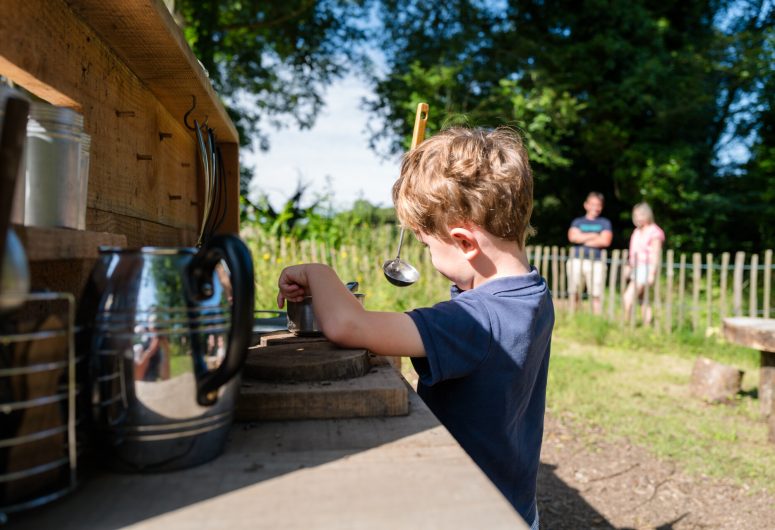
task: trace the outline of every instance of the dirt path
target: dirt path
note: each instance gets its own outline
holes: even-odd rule
[[[584,427],[547,415],[538,484],[538,499],[542,528],[551,530],[580,529],[674,529],[678,530],[699,529],[775,529],[775,497],[750,491],[722,480],[690,476],[678,470],[672,463],[656,459],[644,449],[624,442],[594,441],[585,443],[580,440],[606,440],[600,433],[583,432]]]
[[[608,441],[603,433],[547,413],[538,482],[538,501],[542,530],[616,529],[659,530],[775,530],[775,496],[750,491],[743,487],[722,480],[689,475],[677,469],[671,462],[659,460],[642,448],[622,441]],[[417,383],[417,375],[405,366],[404,375],[414,388]]]

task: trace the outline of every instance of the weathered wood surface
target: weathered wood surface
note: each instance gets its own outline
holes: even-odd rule
[[[238,232],[238,137],[234,127],[178,27],[160,0],[126,2],[119,0],[55,0],[43,1],[3,0],[0,9],[0,73],[50,103],[70,107],[84,114],[84,130],[92,136],[88,192],[87,229],[128,235],[130,245],[192,245],[196,241],[204,200],[198,181],[195,135],[183,125],[183,115],[190,108],[193,94],[197,97],[197,107],[190,117],[205,121],[216,130],[224,156],[229,210],[220,231]],[[135,231],[133,225],[141,224],[144,230]]]
[[[696,397],[712,403],[727,403],[732,402],[741,389],[741,383],[744,372],[732,366],[725,365],[704,357],[698,357],[693,367],[690,386],[691,393]]]
[[[408,413],[408,386],[400,374],[390,366],[375,366],[364,376],[355,378],[316,382],[278,383],[248,379],[244,380],[241,387],[236,413],[238,420],[245,421],[293,419],[326,419],[380,416],[400,416]]]
[[[95,259],[99,257],[99,246],[106,246],[127,247],[127,236],[113,233],[83,231],[55,228],[49,228],[15,225],[14,230],[27,250],[26,254],[29,261],[44,261],[81,258],[86,259]]]
[[[244,379],[256,379],[265,381],[282,382],[322,381],[354,378],[366,375],[371,368],[368,351],[364,350],[316,347],[319,343],[297,343],[263,347],[253,347],[249,349],[243,373]]]
[[[737,344],[760,350],[775,352],[775,319],[767,319],[743,317],[729,318],[725,318],[723,328],[726,339]]]
[[[216,529],[243,529],[314,528],[320,530],[347,528],[389,529],[422,527],[451,528],[522,529],[527,526],[416,395],[411,391],[410,415],[398,417],[235,424],[224,455],[207,464],[178,472],[141,475],[124,475],[101,472],[91,477],[71,496],[11,521],[14,529],[56,528],[60,530],[127,527],[170,530],[181,528]]]
[[[760,407],[762,415],[767,416],[772,415],[775,404],[775,319],[765,319],[741,317],[724,319],[724,335],[727,340],[741,345],[760,350],[760,372],[759,393]]]

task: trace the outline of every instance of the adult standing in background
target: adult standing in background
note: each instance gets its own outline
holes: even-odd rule
[[[636,228],[630,238],[629,251],[629,283],[623,295],[624,303],[625,319],[629,320],[636,297],[642,297],[646,285],[653,285],[658,274],[662,248],[665,240],[665,235],[662,229],[655,223],[652,209],[647,203],[643,202],[634,206],[632,213],[632,221]],[[644,324],[650,324],[652,317],[651,305],[648,300],[644,300],[642,307],[642,316]]]
[[[588,293],[592,298],[593,312],[598,315],[602,312],[601,299],[605,283],[606,271],[606,265],[601,259],[601,251],[611,245],[612,239],[612,226],[610,220],[601,216],[604,204],[604,197],[602,193],[591,191],[583,204],[586,214],[573,220],[568,232],[568,240],[575,245],[569,257],[567,264],[568,289],[572,304],[576,304],[585,286]]]

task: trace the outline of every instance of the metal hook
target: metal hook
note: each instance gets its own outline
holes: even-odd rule
[[[190,109],[184,114],[184,123],[186,127],[190,130],[195,131],[196,127],[189,124],[188,119],[189,116],[193,111],[196,107],[197,102],[196,101],[196,96],[192,94],[192,105]]]

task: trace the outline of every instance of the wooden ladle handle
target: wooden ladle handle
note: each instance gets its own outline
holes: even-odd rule
[[[424,140],[426,126],[428,118],[429,106],[427,103],[422,102],[418,104],[416,114],[411,145],[410,149],[414,149],[418,145]]]

